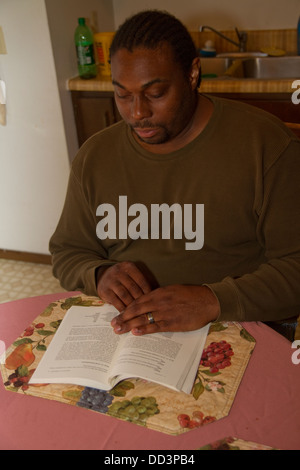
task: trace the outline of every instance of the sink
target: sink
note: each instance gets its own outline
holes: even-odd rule
[[[233,59],[225,57],[219,58],[220,57],[207,58],[201,57],[201,73],[204,79],[205,78],[212,78],[220,76],[224,76],[226,71],[231,64]]]
[[[295,78],[300,78],[300,56],[286,56],[282,57],[263,57],[247,59],[243,60],[243,70],[244,78],[267,79]]]
[[[273,79],[296,78],[300,79],[300,56],[265,57],[240,57],[234,55],[230,57],[218,57],[209,58],[201,57],[201,73],[203,78],[233,78],[244,79],[248,78],[257,79]]]
[[[267,55],[266,53],[260,52],[250,52],[244,51],[246,52],[231,52],[221,53],[217,54],[217,58],[220,57],[234,58],[235,59],[259,57],[266,57]]]

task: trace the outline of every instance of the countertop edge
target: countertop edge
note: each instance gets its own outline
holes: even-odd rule
[[[294,83],[297,79],[249,79],[218,78],[214,79],[203,79],[199,91],[205,93],[290,93],[292,94],[295,89]],[[102,77],[98,77],[94,79],[86,80],[82,79],[79,77],[75,77],[67,80],[67,89],[70,91],[83,91],[106,92],[113,92],[114,88],[111,82],[110,78]]]

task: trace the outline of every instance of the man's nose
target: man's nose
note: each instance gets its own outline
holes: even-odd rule
[[[150,117],[152,113],[146,100],[140,97],[136,97],[133,99],[131,113],[133,119],[136,120],[141,120]]]

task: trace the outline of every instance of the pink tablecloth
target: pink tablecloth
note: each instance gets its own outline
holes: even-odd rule
[[[257,342],[229,415],[219,421],[178,436],[167,435],[80,408],[56,402],[6,391],[1,380],[0,387],[0,449],[70,449],[149,450],[193,450],[227,436],[231,436],[281,449],[300,449],[300,364],[293,364],[291,343],[262,323],[245,323],[244,326]],[[49,303],[76,293],[60,293],[14,301],[0,305],[0,353],[13,342]]]

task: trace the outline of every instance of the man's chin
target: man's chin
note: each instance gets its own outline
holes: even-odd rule
[[[162,144],[168,141],[169,139],[167,133],[163,132],[162,134],[161,129],[156,128],[150,129],[138,129],[132,128],[133,132],[138,141],[151,145],[157,145]]]

